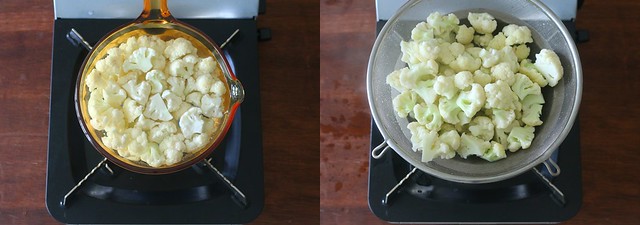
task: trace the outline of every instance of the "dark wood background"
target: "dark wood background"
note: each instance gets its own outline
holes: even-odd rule
[[[640,50],[640,2],[631,0],[617,1],[587,1],[577,13],[577,26],[590,32],[591,41],[578,45],[584,73],[584,89],[579,115],[581,142],[583,190],[583,204],[579,214],[565,224],[637,224],[640,219],[640,180],[637,175],[640,170],[640,149],[638,145],[640,138]],[[322,0],[320,4],[321,27],[320,52],[321,67],[320,94],[320,199],[320,218],[322,224],[386,224],[370,212],[367,205],[367,186],[370,119],[365,86],[366,68],[370,51],[375,39],[375,5],[373,0],[360,1],[340,0]]]
[[[318,119],[319,33],[319,7],[316,1],[283,0],[279,1],[267,1],[267,13],[258,17],[258,26],[272,28],[273,40],[259,43],[261,95],[265,177],[265,207],[255,224],[315,224],[319,223],[318,136]],[[0,4],[0,72],[0,224],[58,224],[45,209],[45,183],[49,110],[52,31],[54,18],[52,1],[16,0],[2,0]]]

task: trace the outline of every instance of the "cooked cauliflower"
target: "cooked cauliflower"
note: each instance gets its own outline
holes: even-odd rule
[[[223,104],[227,88],[218,63],[210,56],[200,58],[196,49],[190,41],[182,38],[165,41],[155,36],[131,37],[116,47],[108,49],[105,57],[96,61],[95,67],[91,69],[84,80],[88,93],[87,105],[90,125],[102,134],[101,141],[121,156],[133,161],[141,161],[153,167],[158,167],[178,163],[187,154],[198,151],[210,142],[214,133],[220,127],[220,120],[224,115]],[[419,65],[414,65],[413,73],[422,75],[430,70],[437,72],[437,62],[426,62]]]
[[[501,31],[496,31],[497,23],[494,17],[487,13],[469,13],[468,18],[470,24],[460,24],[458,19],[452,14],[444,15],[434,12],[423,22],[418,23],[411,32],[411,40],[401,41],[402,60],[408,66],[392,72],[386,77],[386,83],[401,94],[394,97],[392,103],[397,115],[410,121],[407,127],[410,131],[413,151],[422,151],[422,161],[427,162],[437,158],[451,158],[457,154],[464,158],[473,155],[491,162],[507,157],[506,148],[512,152],[530,147],[534,134],[535,126],[541,125],[542,106],[544,102],[541,88],[547,85],[554,86],[562,76],[562,67],[558,56],[550,50],[544,49],[536,55],[535,64],[528,59],[531,50],[526,44],[534,42],[528,27],[513,24],[505,26]],[[193,103],[200,99],[200,105],[206,105],[205,100],[213,100],[220,92],[213,88],[207,89],[187,86],[187,90],[197,90],[199,94],[187,95],[187,102]],[[216,80],[194,78],[197,84],[208,86],[224,85]]]
[[[560,60],[556,53],[551,50],[545,49],[541,49],[540,53],[536,54],[536,60],[534,64],[538,70],[545,78],[548,82],[549,86],[554,87],[563,76],[563,68],[561,64]]]
[[[468,15],[468,19],[471,24],[477,33],[484,34],[491,34],[495,30],[497,26],[497,22],[494,18],[493,16],[488,13],[474,13],[470,12]]]

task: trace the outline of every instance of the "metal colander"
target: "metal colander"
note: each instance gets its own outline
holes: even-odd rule
[[[547,160],[563,141],[571,129],[577,114],[582,92],[582,71],[578,53],[574,41],[566,28],[553,12],[539,1],[463,0],[412,0],[405,4],[385,25],[375,41],[369,61],[367,75],[367,93],[372,115],[385,140],[385,144],[392,148],[402,157],[414,166],[427,173],[446,180],[464,183],[485,183],[499,181],[516,176]],[[399,93],[386,83],[386,75],[407,65],[401,61],[400,41],[410,41],[411,31],[417,23],[424,21],[429,14],[437,11],[443,14],[454,13],[464,23],[469,12],[488,12],[498,20],[498,29],[507,24],[526,25],[531,29],[534,42],[528,45],[531,49],[531,59],[542,48],[553,49],[558,55],[564,68],[564,76],[555,87],[546,87],[542,88],[545,101],[541,119],[544,123],[536,128],[535,137],[530,148],[507,154],[507,158],[494,162],[490,162],[474,157],[463,159],[458,156],[452,159],[437,159],[427,163],[421,162],[421,152],[413,152],[410,140],[411,135],[407,127],[408,119],[398,117],[393,109],[392,100]],[[374,159],[378,156],[374,150]]]

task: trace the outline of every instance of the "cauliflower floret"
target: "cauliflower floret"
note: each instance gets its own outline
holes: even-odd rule
[[[124,101],[123,106],[123,110],[126,121],[130,123],[132,122],[142,114],[142,106],[138,104],[133,100],[129,98],[128,98]]]
[[[95,65],[95,69],[99,72],[106,75],[116,75],[121,74],[121,70],[124,60],[122,56],[118,55],[106,55],[108,56],[103,59],[101,59],[97,61]]]
[[[435,80],[431,80],[423,81],[419,81],[416,86],[413,90],[412,92],[416,94],[426,103],[431,104],[435,102],[438,97],[438,95],[434,89]],[[414,95],[414,101],[418,101],[417,100]]]
[[[202,94],[206,94],[209,93],[210,90],[213,85],[213,81],[212,77],[206,74],[204,74],[198,76],[195,81],[196,83],[196,87],[195,85],[196,90],[202,93]]]
[[[527,59],[530,53],[530,48],[525,45],[526,44],[520,44],[522,45],[517,45],[514,47],[513,48],[515,52],[515,54],[518,60],[522,60]]]
[[[494,49],[490,48],[488,49],[481,49],[478,55],[479,57],[482,61],[482,66],[486,68],[490,68],[494,66],[500,62],[501,56],[501,51]]]
[[[166,163],[169,165],[174,164],[180,162],[183,156],[183,152],[186,150],[186,146],[184,142],[184,137],[180,134],[174,134],[162,140],[159,146],[160,151],[163,152],[166,159]]]
[[[395,76],[397,76],[398,85],[397,90],[403,90],[415,88],[420,81],[427,80],[431,80],[438,71],[438,64],[434,60],[430,60],[424,63],[413,64],[411,67],[405,67],[401,69],[397,70],[393,72],[389,75],[387,79],[391,79],[390,82],[395,82]]]
[[[494,129],[495,127],[491,119],[485,116],[477,116],[471,121],[469,126],[469,130],[473,136],[474,136],[487,141],[491,141],[493,139],[494,133]]]
[[[420,22],[412,29],[411,34],[411,39],[417,41],[421,41],[433,39],[435,38],[434,31],[431,27],[429,27],[428,23],[424,22]]]
[[[445,98],[441,98],[438,103],[438,107],[440,114],[445,122],[452,124],[458,125],[462,125],[466,124],[470,122],[470,118],[466,116],[466,114],[460,108],[456,103],[455,99],[458,97],[454,97],[454,98],[450,100]]]
[[[209,56],[210,57],[202,58],[196,63],[195,68],[196,68],[195,72],[199,74],[210,74],[214,72],[217,68],[217,63],[213,58]]]
[[[535,128],[534,128],[530,126],[526,126],[522,127],[514,127],[509,134],[507,139],[509,143],[508,148],[511,152],[514,152],[521,148],[525,149],[529,148],[534,137],[534,134]]]
[[[186,87],[185,80],[181,78],[172,76],[167,79],[167,83],[168,83],[172,92],[180,97],[184,96],[185,89]]]
[[[494,79],[492,80],[496,81],[500,80],[504,82],[508,85],[511,86],[515,81],[515,76],[508,63],[503,62],[498,64],[491,68],[491,74]]]
[[[87,75],[85,79],[85,83],[88,88],[91,92],[97,89],[104,89],[108,81],[108,78],[105,78],[101,73],[94,69]]]
[[[124,130],[122,131],[118,130],[114,130],[110,132],[105,135],[107,136],[102,137],[102,141],[107,147],[112,149],[121,150],[125,149],[131,138],[130,139],[129,133]],[[120,153],[122,151],[118,151],[120,155],[126,154],[126,151],[122,153]]]
[[[173,117],[169,111],[165,103],[161,97],[160,94],[156,94],[151,97],[150,97],[147,105],[144,112],[142,113],[147,117],[156,120],[168,121],[172,119],[173,119]]]
[[[491,148],[490,142],[481,139],[471,135],[465,134],[467,133],[462,133],[460,139],[461,145],[460,143],[460,148],[457,149],[457,153],[463,158],[467,159],[466,158],[471,155],[482,156],[485,152]]]
[[[410,129],[412,135],[411,140],[413,147],[412,147],[414,151],[422,150],[422,162],[428,162],[438,157],[448,159],[455,157],[455,151],[446,144],[440,141],[438,137],[438,133],[435,131],[430,131],[425,127],[415,122],[413,122],[408,125],[409,131]]]
[[[167,78],[165,74],[162,71],[154,69],[146,73],[145,78],[145,79],[151,86],[151,92],[149,93],[154,94],[159,93],[167,87],[166,78]]]
[[[508,63],[508,66],[509,64],[511,70],[515,72],[519,68],[518,59],[512,47],[510,46],[506,46],[500,50],[501,52],[501,62]]]
[[[465,25],[461,25],[458,27],[458,31],[456,35],[456,41],[462,44],[468,44],[472,42],[474,37],[475,29],[472,27],[468,27]]]
[[[126,91],[128,94],[130,98],[143,105],[147,102],[151,91],[151,87],[147,81],[143,81],[137,84],[135,80],[131,80],[122,86]]]
[[[117,77],[117,83],[122,86],[123,85],[132,80],[136,81],[138,77],[141,72],[137,70],[134,70],[124,73],[124,75],[121,75]]]
[[[141,155],[140,158],[142,160],[148,164],[153,167],[159,167],[165,164],[165,160],[166,160],[164,155],[159,149],[159,145],[156,143],[148,143],[148,149],[146,153]]]
[[[161,96],[165,101],[166,99],[166,105],[169,112],[173,112],[179,109],[181,104],[183,103],[182,99],[169,90],[166,90],[162,92]]]
[[[180,118],[186,111],[192,107],[192,105],[188,103],[183,101],[180,105],[179,109],[173,112],[171,112],[172,116],[177,119],[178,118]]]
[[[536,83],[541,87],[545,87],[548,83],[547,81],[542,74],[540,74],[534,64],[528,59],[525,59],[521,61],[519,69],[519,72],[527,76],[532,81]]]
[[[497,108],[492,110],[494,126],[498,129],[504,129],[508,127],[516,118],[515,112],[511,109],[509,110],[497,109]]]
[[[146,118],[142,113],[137,119],[137,120],[134,126],[135,127],[139,128],[145,131],[150,131],[151,129],[152,128],[158,124],[153,120]]]
[[[497,26],[497,22],[492,15],[491,15],[487,13],[474,13],[470,12],[468,15],[468,19],[470,23],[473,27],[477,33],[486,34],[490,34],[494,32]]]
[[[545,78],[548,82],[549,86],[554,87],[563,76],[563,68],[561,64],[560,60],[557,54],[551,50],[547,49],[541,49],[540,53],[536,54],[536,60],[534,64],[538,70]]]
[[[432,104],[416,104],[413,109],[414,116],[418,123],[425,126],[427,128],[432,131],[439,131],[441,126],[443,122],[442,118],[436,105]]]
[[[456,130],[452,129],[453,130],[441,131],[441,132],[439,137],[440,141],[446,144],[453,150],[458,149],[460,146],[460,136]]]
[[[486,101],[485,108],[506,109],[515,109],[516,107],[513,101],[516,101],[517,95],[515,95],[507,83],[501,80],[499,80],[494,83],[487,84],[484,88],[486,95]]]
[[[458,91],[455,87],[454,81],[454,77],[448,76],[438,76],[435,81],[434,85],[433,86],[436,93],[445,97],[449,99],[453,98],[457,93]]]
[[[174,134],[178,131],[176,126],[175,123],[171,122],[160,122],[162,123],[157,123],[157,125],[151,128],[149,132],[149,139],[154,142],[159,143],[160,143],[166,138]]]
[[[542,94],[534,94],[528,95],[522,100],[522,111],[523,113],[522,118],[522,122],[527,125],[532,126],[537,126],[543,123],[540,118],[542,111],[542,106],[545,102]]]
[[[211,96],[208,94],[206,94],[202,96],[201,100],[201,104],[202,114],[208,117],[219,118],[223,116],[222,107],[221,108],[222,102],[222,98],[218,96]],[[413,108],[413,106],[410,107]]]
[[[500,32],[493,37],[493,38],[487,45],[488,48],[499,49],[501,49],[505,47],[506,39],[505,35],[501,32]]]
[[[193,64],[190,63],[185,60],[181,59],[177,59],[172,61],[171,61],[168,68],[168,73],[172,76],[184,77],[188,77],[192,76],[193,72]]]
[[[186,152],[188,153],[192,153],[203,148],[209,141],[210,137],[206,134],[195,134],[192,139],[185,139]]]
[[[124,113],[119,109],[113,108],[109,108],[98,116],[94,118],[90,121],[91,125],[96,129],[100,130],[104,130],[108,132],[115,130],[121,130],[125,129],[126,124],[125,123]]]
[[[467,71],[462,71],[458,73],[457,73],[454,78],[454,82],[457,89],[463,90],[470,86],[474,83],[473,75],[471,72]]]
[[[114,82],[113,81],[109,81],[106,86],[105,89],[102,90],[102,94],[104,99],[110,106],[118,108],[122,105],[127,96],[126,92],[118,85]]]
[[[490,162],[493,162],[501,159],[506,158],[506,156],[505,147],[500,143],[493,141],[491,141],[491,148],[480,157]]]
[[[180,117],[179,124],[180,129],[185,138],[190,139],[194,134],[198,134],[203,132],[203,128],[204,122],[202,118],[202,109],[195,107],[193,107],[188,110]]]
[[[226,88],[225,84],[221,81],[217,79],[214,79],[214,82],[210,90],[213,94],[217,96],[221,96],[225,94],[226,92]]]
[[[90,93],[89,99],[87,103],[87,107],[90,118],[94,118],[98,117],[112,106],[107,103],[103,97],[103,92],[99,92],[97,91],[95,92]]]
[[[488,47],[488,46],[490,42],[493,38],[493,35],[490,33],[482,35],[474,35],[473,43],[481,47]]]
[[[479,84],[483,86],[483,87],[492,82],[493,78],[488,74],[484,72],[481,70],[476,70],[474,73],[473,80],[474,82]]]
[[[464,52],[457,57],[456,60],[452,61],[449,65],[453,70],[457,72],[464,71],[474,71],[478,69],[479,69],[482,63],[481,59],[475,58],[468,53]]]
[[[195,54],[198,50],[193,46],[191,42],[183,38],[177,38],[166,42],[166,47],[164,51],[164,56],[170,60],[173,61],[179,58],[189,54]]]
[[[201,103],[202,93],[198,92],[192,92],[186,96],[186,102],[191,104],[195,106],[200,106]]]
[[[471,90],[467,91],[461,91],[457,98],[456,103],[458,106],[465,113],[466,117],[471,118],[482,108],[484,104],[486,99],[485,94],[483,87],[479,84],[472,84]]]
[[[519,44],[532,43],[533,41],[532,37],[531,36],[531,32],[529,28],[525,26],[521,26],[513,24],[508,24],[510,25],[505,26],[502,31],[505,35],[506,39],[505,43],[510,46],[515,44]]]
[[[434,12],[429,15],[426,20],[429,25],[434,31],[434,35],[440,37],[445,37],[458,28],[459,20],[454,14],[441,15],[439,12]]]
[[[437,40],[431,39],[432,40],[418,41],[412,41],[408,42],[402,41],[400,45],[403,54],[401,60],[409,64],[409,65],[436,59],[440,53],[440,49],[439,44]]]
[[[394,109],[399,117],[404,118],[406,118],[409,113],[413,111],[413,107],[416,103],[416,96],[414,92],[408,91],[406,91],[396,96],[392,101]]]
[[[147,153],[149,149],[148,148],[148,140],[146,132],[145,132],[138,128],[133,128],[127,129],[127,131],[131,140],[127,145],[126,148],[129,155],[125,157],[131,160],[137,161],[140,160],[140,156]]]
[[[133,70],[139,70],[146,73],[153,67],[152,58],[158,56],[155,50],[151,48],[141,47],[133,52],[124,62],[122,68],[126,72]]]
[[[523,100],[526,96],[531,95],[540,95],[541,93],[541,89],[539,85],[535,83],[534,83],[525,75],[520,73],[516,73],[518,74],[515,74],[515,81],[513,85],[512,84],[512,89],[516,94],[520,100]]]

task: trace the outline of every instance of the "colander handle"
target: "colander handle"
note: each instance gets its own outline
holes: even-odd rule
[[[372,150],[371,154],[374,159],[378,159],[382,157],[384,154],[390,147],[387,143],[386,139],[384,142],[380,144]]]
[[[561,172],[561,170],[559,166],[552,158],[548,158],[547,160],[543,162],[543,163],[550,175],[554,177],[558,176]]]

